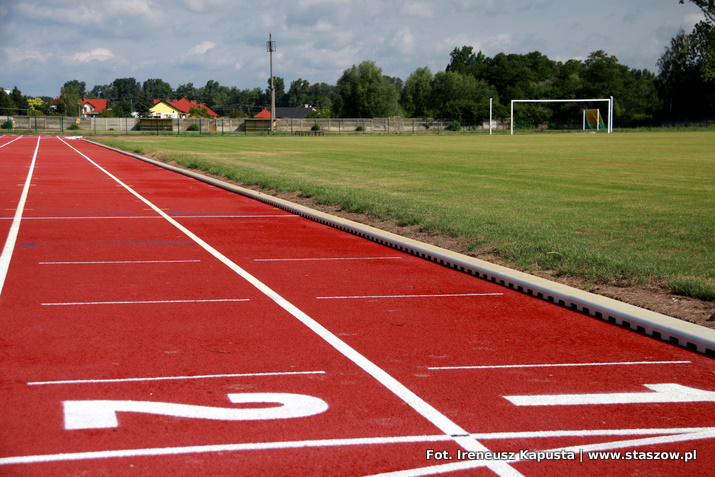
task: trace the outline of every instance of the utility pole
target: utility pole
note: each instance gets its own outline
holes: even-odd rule
[[[270,130],[272,134],[274,132],[275,110],[275,92],[273,75],[272,58],[272,53],[276,50],[276,46],[275,41],[272,41],[271,31],[269,34],[269,40],[267,43],[267,50],[270,54],[270,65],[271,87],[271,117]]]

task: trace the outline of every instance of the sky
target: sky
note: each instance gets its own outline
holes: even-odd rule
[[[57,96],[67,80],[85,81],[88,91],[95,85],[110,84],[114,79],[132,77],[142,83],[149,78],[161,78],[174,88],[191,82],[197,89],[211,80],[241,89],[266,88],[271,66],[266,46],[270,33],[277,46],[273,58],[273,74],[283,78],[287,90],[296,79],[334,85],[346,69],[369,59],[387,75],[405,79],[418,68],[429,67],[433,73],[446,69],[453,49],[468,45],[490,57],[502,52],[524,54],[537,50],[553,60],[586,59],[591,52],[603,50],[631,68],[644,69],[657,73],[656,62],[681,28],[689,33],[703,15],[690,1],[680,6],[678,0],[373,0],[13,0],[0,0],[0,86],[10,89],[17,87],[27,96]]]

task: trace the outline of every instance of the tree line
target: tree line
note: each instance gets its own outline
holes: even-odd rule
[[[715,116],[715,0],[689,0],[701,8],[706,17],[689,34],[681,30],[657,62],[658,73],[630,68],[602,50],[591,52],[586,60],[554,61],[537,51],[526,54],[499,54],[489,57],[469,46],[455,47],[444,70],[433,73],[428,67],[418,68],[405,80],[384,75],[374,61],[365,61],[346,70],[334,86],[324,83],[311,84],[302,78],[290,82],[287,92],[284,77],[274,77],[276,106],[289,107],[313,106],[320,111],[313,115],[325,117],[427,117],[479,122],[488,119],[491,98],[495,117],[508,117],[510,101],[514,99],[548,99],[615,98],[615,115],[627,124],[635,124],[655,118],[692,119]],[[223,117],[250,117],[271,104],[270,86],[265,88],[241,89],[209,80],[203,87],[188,83],[175,88],[160,78],[151,78],[141,83],[134,78],[117,78],[112,83],[87,89],[86,83],[78,80],[66,81],[58,98],[25,98],[16,87],[9,95],[0,92],[0,115],[14,109],[14,114],[78,114],[77,100],[82,97],[107,99],[111,109],[101,115],[125,117],[135,111],[146,113],[154,98],[173,99],[187,98],[204,104]],[[527,104],[519,107],[520,119],[534,124],[561,118],[580,118],[581,104],[564,103],[559,105]]]

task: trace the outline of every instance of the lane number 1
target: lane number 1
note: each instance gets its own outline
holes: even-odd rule
[[[226,408],[170,403],[166,402],[105,400],[63,401],[65,430],[114,428],[119,426],[116,412],[131,412],[196,419],[235,421],[282,419],[305,417],[321,413],[328,409],[328,404],[321,399],[307,395],[284,393],[239,393],[237,394],[228,394],[229,401],[236,404],[252,403],[279,404],[279,406],[243,408]]]

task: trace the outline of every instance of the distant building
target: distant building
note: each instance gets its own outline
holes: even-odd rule
[[[205,110],[211,117],[218,117],[218,114],[213,111],[206,105],[183,98],[179,100],[170,100],[154,99],[154,105],[150,110],[154,118],[171,118],[176,119],[189,117],[191,108],[197,108]]]
[[[97,116],[101,112],[107,109],[107,99],[80,98],[80,103],[82,107],[82,114],[86,117],[90,117]]]
[[[275,107],[275,119],[304,119],[308,114],[318,110],[315,108],[307,105],[304,107]],[[263,110],[254,116],[254,119],[270,119],[272,113],[266,107]]]
[[[318,110],[315,108],[307,105],[303,108],[295,107],[276,107],[274,120],[281,119],[303,119],[310,113]],[[264,107],[264,109],[257,114],[251,119],[246,119],[245,126],[247,131],[270,131],[271,129],[270,125],[271,111]]]

